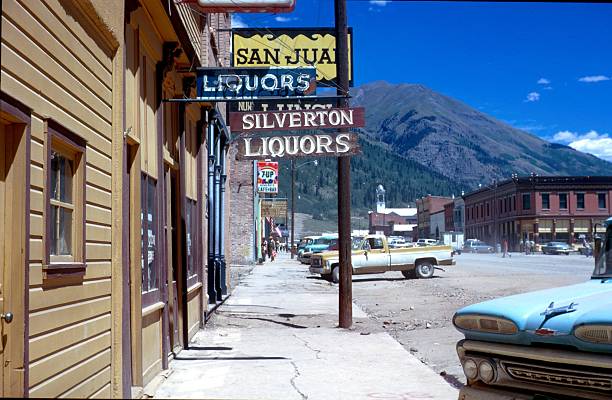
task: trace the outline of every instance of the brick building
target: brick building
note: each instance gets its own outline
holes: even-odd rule
[[[430,215],[439,211],[444,210],[444,205],[454,200],[448,197],[428,195],[420,199],[417,199],[416,203],[417,207],[417,213],[418,235],[419,238],[433,238],[436,232],[430,232]]]
[[[520,240],[533,240],[537,244],[552,240],[574,243],[583,235],[587,238],[591,238],[597,225],[612,214],[612,176],[599,176],[591,177],[569,176],[543,177],[517,177],[499,182],[493,185],[482,188],[464,196],[466,237],[477,238],[493,244],[507,238],[511,247],[517,250]]]
[[[384,234],[388,236],[395,235],[409,237],[413,237],[413,230],[416,226],[417,220],[416,215],[417,211],[416,208],[387,208],[385,200],[385,190],[383,186],[379,185],[376,190],[377,206],[376,212],[370,211],[368,215],[369,219],[369,232],[375,234]]]

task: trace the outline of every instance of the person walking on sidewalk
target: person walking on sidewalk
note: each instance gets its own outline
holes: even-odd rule
[[[511,257],[511,256],[508,251],[508,240],[504,238],[502,248],[503,246],[503,251],[502,258],[505,258],[507,255],[510,259]]]
[[[263,262],[267,261],[266,260],[266,257],[268,244],[265,238],[262,240],[261,247],[261,251]]]
[[[271,235],[267,243],[268,247],[267,248],[268,252],[268,256],[272,262],[273,261],[275,260],[276,252],[276,244],[274,240]]]

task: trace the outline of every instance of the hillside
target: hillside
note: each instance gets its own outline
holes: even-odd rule
[[[387,190],[387,205],[394,207],[406,206],[417,198],[427,194],[459,194],[463,188],[452,180],[428,169],[417,163],[396,154],[384,144],[373,142],[364,137],[360,141],[363,154],[352,158],[351,165],[351,201],[354,214],[365,215],[368,209],[372,209],[375,203],[375,189],[378,184],[383,184]],[[318,165],[308,164],[298,169],[296,175],[296,189],[297,211],[311,214],[317,218],[335,218],[337,209],[337,160],[332,158],[318,159]],[[281,161],[279,197],[290,197],[291,176],[289,171],[290,161]],[[298,159],[297,165],[310,161],[306,159]]]
[[[475,187],[480,183],[488,183],[493,179],[508,178],[512,173],[527,174],[534,172],[541,175],[599,175],[610,174],[612,164],[588,154],[579,152],[567,146],[550,143],[526,132],[519,130],[476,110],[461,102],[433,91],[423,85],[413,84],[394,85],[384,82],[374,82],[352,90],[352,105],[366,107],[366,128],[361,132],[365,137],[385,143],[397,153],[453,180],[463,186]]]

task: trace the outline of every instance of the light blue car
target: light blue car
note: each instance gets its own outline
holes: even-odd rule
[[[454,326],[465,335],[465,340],[458,342],[457,351],[468,383],[459,394],[460,400],[479,399],[612,399],[612,217],[605,222],[606,234],[601,243],[602,247],[595,261],[595,269],[590,280],[580,284],[505,297],[468,306],[458,311],[453,318]]]
[[[338,235],[324,235],[320,237],[315,239],[314,239],[312,243],[306,245],[302,250],[301,254],[298,252],[298,258],[301,262],[305,264],[309,264],[312,254],[320,253],[328,250],[334,239],[338,239]]]

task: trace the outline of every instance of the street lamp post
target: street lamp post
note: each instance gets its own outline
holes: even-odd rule
[[[308,161],[303,163],[296,166],[294,161],[292,158],[291,163],[291,223],[291,240],[290,247],[291,257],[293,260],[295,253],[294,255],[294,250],[293,245],[294,247],[295,223],[295,171],[299,168],[303,166],[311,163],[317,166],[318,164],[318,160]]]

